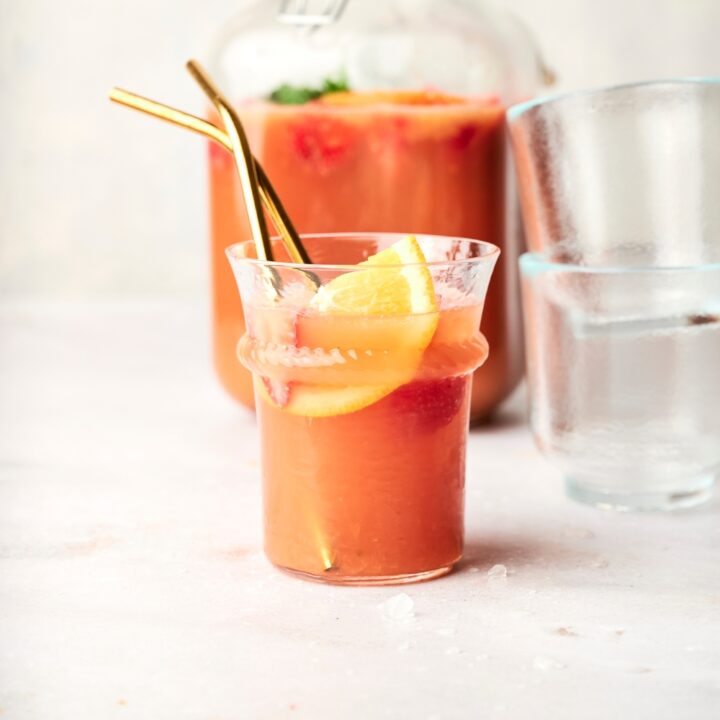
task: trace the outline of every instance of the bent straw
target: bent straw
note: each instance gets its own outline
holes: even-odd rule
[[[188,70],[214,105],[222,121],[230,142],[237,172],[242,188],[242,193],[252,233],[257,249],[258,259],[269,261],[274,259],[270,238],[262,211],[255,163],[242,125],[236,113],[214,85],[209,77],[196,61],[192,60],[187,63]]]
[[[175,125],[186,128],[215,142],[230,152],[234,152],[233,144],[227,134],[213,124],[203,119],[172,107],[119,88],[113,88],[110,93],[110,99],[114,102],[158,118]],[[291,259],[294,263],[311,264],[311,261],[278,196],[260,164],[253,158],[261,199],[278,231],[282,236]],[[337,569],[332,555],[324,540],[318,524],[313,522],[320,554],[325,572]],[[203,81],[202,86],[212,88],[212,83],[206,75],[202,74]],[[319,281],[311,271],[306,271],[306,275],[318,285]],[[261,245],[258,249],[258,254],[265,248]],[[195,67],[193,63],[193,75],[195,78]]]
[[[109,95],[111,101],[192,131],[216,143],[231,153],[232,146],[226,133],[211,122],[173,107],[117,87],[113,87]],[[292,262],[299,264],[311,264],[311,260],[301,241],[299,236],[268,177],[259,162],[255,158],[255,167],[260,187],[260,198],[274,225],[281,237]]]
[[[190,73],[214,105],[220,116],[233,147],[233,151],[243,187],[243,191],[257,192],[258,186],[254,162],[242,124],[236,112],[228,102],[210,77],[197,61],[191,59],[186,66]],[[318,542],[320,555],[326,572],[334,569],[334,563],[324,538],[319,524],[315,517],[314,528]],[[271,248],[268,248],[268,254],[271,260]]]

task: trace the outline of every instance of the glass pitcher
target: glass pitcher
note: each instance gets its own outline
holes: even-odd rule
[[[271,179],[298,230],[304,233],[363,232],[398,232],[465,237],[493,243],[503,250],[488,294],[482,329],[492,348],[488,362],[474,375],[470,421],[482,421],[514,389],[524,372],[517,267],[522,241],[512,167],[508,160],[504,116],[507,105],[533,96],[542,68],[533,38],[516,19],[480,0],[397,0],[381,3],[349,2],[339,16],[323,24],[282,15],[281,4],[265,0],[251,3],[225,26],[209,56],[209,68],[238,108],[254,152]],[[243,313],[224,249],[251,236],[232,159],[223,149],[210,145],[209,165],[214,357],[216,370],[226,391],[245,405],[253,405],[252,377],[237,361],[236,346],[244,330]]]

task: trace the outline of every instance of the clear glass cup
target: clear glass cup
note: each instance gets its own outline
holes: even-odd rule
[[[568,94],[513,106],[507,111],[529,250],[547,253],[551,259],[583,265],[622,267],[677,267],[720,262],[720,77],[643,83]]]
[[[228,255],[241,293],[247,329],[238,346],[238,358],[253,374],[262,453],[265,553],[274,565],[306,578],[332,583],[369,585],[419,581],[447,573],[462,555],[465,457],[472,373],[488,357],[488,345],[479,328],[488,282],[500,250],[493,245],[462,239],[418,235],[427,260],[440,310],[431,312],[383,311],[380,315],[349,307],[342,314],[324,305],[332,289],[333,300],[352,273],[361,273],[366,286],[398,267],[356,265],[406,236],[390,234],[303,235],[303,242],[316,263],[311,266],[256,261],[253,243],[245,242],[228,248]],[[404,278],[414,274],[419,265],[401,265]],[[276,243],[279,258],[284,250]]]
[[[720,467],[720,264],[678,268],[614,268],[581,266],[553,262],[538,254],[526,254],[520,259],[531,404],[531,424],[539,449],[562,468],[570,497],[599,507],[627,510],[666,510],[699,504],[710,496]]]

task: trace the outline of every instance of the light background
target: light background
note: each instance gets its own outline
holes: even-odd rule
[[[202,295],[207,283],[204,144],[180,131],[112,106],[105,97],[114,83],[186,108],[199,110],[203,103],[182,65],[189,56],[201,56],[216,31],[244,0],[0,0],[0,104],[3,120],[0,149],[0,293],[89,298],[107,295]],[[548,63],[557,71],[561,89],[671,76],[720,74],[720,1],[709,0],[497,0],[527,22],[537,36]]]

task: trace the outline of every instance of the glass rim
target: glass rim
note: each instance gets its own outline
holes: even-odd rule
[[[383,268],[406,267],[427,267],[431,268],[456,267],[463,265],[482,265],[495,262],[501,253],[500,248],[492,243],[471,238],[417,233],[370,232],[316,233],[300,233],[301,239],[309,239],[336,238],[352,240],[362,240],[382,238],[398,241],[411,235],[418,239],[436,239],[462,242],[471,244],[481,249],[481,254],[473,257],[450,260],[431,261],[424,263],[400,263],[393,265],[382,265]],[[358,271],[359,264],[316,263],[307,264],[276,260],[270,261],[238,256],[237,248],[255,244],[251,239],[229,245],[224,251],[229,260],[245,263],[250,266],[284,268],[296,270],[345,271]],[[271,241],[282,241],[281,236],[272,236]]]
[[[682,86],[705,86],[720,87],[720,76],[711,75],[709,76],[693,76],[659,79],[617,84],[551,94],[523,102],[515,104],[508,108],[506,115],[508,122],[514,122],[534,109],[558,102],[583,98],[587,99],[608,93],[613,94],[620,91],[648,88]]]
[[[553,260],[548,258],[544,253],[526,252],[521,255],[518,261],[522,273],[532,275],[550,271],[572,274],[601,275],[623,275],[640,274],[644,275],[663,274],[720,272],[720,262],[703,263],[692,265],[664,266],[630,265],[583,265]]]

